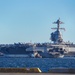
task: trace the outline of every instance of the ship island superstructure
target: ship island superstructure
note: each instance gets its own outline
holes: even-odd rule
[[[55,28],[50,28],[52,29],[56,29],[56,31],[51,33],[51,41],[53,41],[53,42],[58,44],[63,43],[63,40],[61,35],[60,30],[65,30],[65,28],[60,28],[60,24],[62,24],[64,23],[60,21],[60,17],[56,22],[53,22],[53,24],[57,24],[57,27]]]

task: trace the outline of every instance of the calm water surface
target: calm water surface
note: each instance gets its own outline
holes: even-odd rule
[[[61,68],[59,67],[68,68],[75,68],[75,57],[65,58],[32,58],[18,57],[0,57],[0,67],[9,67],[13,68],[11,67],[16,68],[27,68],[36,67],[40,68],[43,72],[48,72],[49,69],[54,68]]]

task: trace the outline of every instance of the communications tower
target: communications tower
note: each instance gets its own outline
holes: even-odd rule
[[[53,24],[57,24],[57,27],[56,28],[52,28],[50,29],[55,29],[56,31],[51,33],[51,41],[55,42],[53,43],[58,43],[58,44],[63,42],[62,36],[61,35],[60,30],[65,30],[65,28],[60,28],[60,24],[64,24],[64,23],[60,21],[60,17],[56,22],[53,22]]]

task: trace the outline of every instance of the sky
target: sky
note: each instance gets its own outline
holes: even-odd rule
[[[75,32],[74,34],[75,30],[75,0],[0,0],[0,44],[11,44],[15,42],[16,43],[20,42],[23,43],[27,43],[31,42],[33,43],[37,43],[52,42],[48,39],[50,39],[50,35],[52,31],[53,32],[56,30],[51,30],[52,27],[57,27],[55,26],[57,25],[53,24],[53,22],[60,18],[60,20],[64,22],[65,23],[60,26],[63,27],[67,30],[65,31],[61,30],[62,35],[65,42],[68,41],[75,43]]]

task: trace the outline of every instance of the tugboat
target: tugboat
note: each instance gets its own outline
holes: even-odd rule
[[[42,56],[36,51],[34,51],[32,55],[31,53],[31,57],[34,58],[42,58]]]
[[[0,56],[3,56],[5,54],[1,52],[0,51]]]

